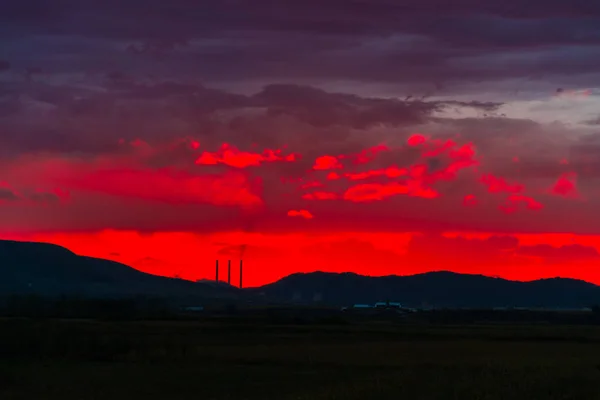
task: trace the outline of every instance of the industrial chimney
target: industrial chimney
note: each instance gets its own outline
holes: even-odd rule
[[[219,282],[219,262],[220,261],[216,260],[216,282]]]
[[[228,260],[228,278],[227,282],[230,286],[231,284],[231,260]]]
[[[239,284],[239,288],[242,289],[243,287],[242,283],[244,282],[242,281],[243,275],[243,260],[240,260],[239,271],[239,280],[240,278]]]

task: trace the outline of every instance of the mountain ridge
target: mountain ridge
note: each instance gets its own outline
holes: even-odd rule
[[[347,306],[358,303],[374,303],[380,301],[395,301],[411,307],[429,306],[455,308],[528,307],[579,308],[600,304],[600,286],[577,279],[555,277],[530,281],[515,281],[478,274],[464,274],[443,270],[404,276],[394,275],[374,277],[349,272],[335,273],[318,271],[309,273],[295,273],[261,287],[241,289],[219,282],[209,281],[196,282],[148,274],[126,265],[114,261],[78,255],[63,247],[49,243],[27,242],[0,240],[0,295],[25,295],[32,294],[50,296],[68,295],[94,297],[109,297],[154,296],[172,298],[192,298],[201,301],[208,299],[224,299],[228,301],[251,299],[281,304],[317,304],[333,306]]]
[[[26,295],[31,294],[47,296],[61,296],[68,295],[90,297],[121,297],[144,296],[171,297],[225,298],[236,298],[237,288],[226,288],[145,273],[122,263],[104,259],[77,255],[64,247],[48,243],[0,240],[0,295]]]
[[[352,273],[331,273],[319,271],[311,273],[297,273],[256,289],[269,298],[285,302],[292,301],[306,303],[315,302],[316,297],[320,303],[339,306],[346,306],[358,303],[374,303],[380,301],[398,301],[408,306],[419,307],[425,304],[438,307],[464,307],[468,308],[511,307],[532,307],[573,308],[588,307],[600,303],[600,286],[586,281],[569,278],[554,277],[528,281],[516,281],[479,274],[464,274],[443,270],[403,276],[393,275],[374,277]]]

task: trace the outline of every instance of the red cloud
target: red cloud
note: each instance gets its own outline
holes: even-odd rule
[[[561,175],[552,187],[551,189],[551,193],[560,196],[565,197],[578,198],[579,194],[575,183],[577,176],[575,173],[566,173]]]
[[[291,217],[301,217],[307,219],[312,219],[314,216],[309,211],[305,210],[292,210],[288,211],[287,215]]]
[[[414,134],[408,138],[407,143],[410,146],[417,146],[426,142],[426,137],[420,134]]]
[[[308,200],[333,200],[338,198],[339,197],[336,193],[328,192],[324,192],[318,191],[320,192],[316,192],[305,194],[301,198]]]
[[[382,200],[397,195],[409,195],[415,197],[420,197],[430,199],[438,197],[439,193],[430,188],[423,187],[416,181],[409,181],[406,183],[393,182],[385,184],[374,183],[372,184],[361,184],[350,187],[343,195],[343,199],[354,202],[368,202]]]
[[[464,169],[479,165],[475,157],[475,150],[472,142],[461,146],[451,140],[443,141],[426,139],[423,135],[413,135],[408,140],[408,146],[423,146],[421,157],[423,162],[403,167],[393,165],[383,168],[344,173],[330,172],[327,176],[327,180],[336,181],[343,177],[351,181],[383,178],[391,181],[354,185],[345,189],[342,199],[353,202],[368,202],[381,200],[398,195],[405,195],[430,199],[440,197],[440,193],[431,186],[440,181],[450,181],[456,179],[459,172]],[[320,170],[340,169],[344,166],[339,162],[339,158],[353,157],[346,155],[342,155],[337,157],[329,156],[318,157],[313,169]],[[386,146],[377,146],[360,153],[357,159],[359,165],[371,160],[373,156],[383,151],[393,151]],[[323,196],[319,193],[304,194],[303,198],[313,200],[327,200],[337,197],[330,194]],[[430,160],[447,165],[433,169],[427,164]]]
[[[208,203],[218,205],[253,207],[261,205],[263,201],[255,192],[260,182],[250,180],[244,173],[228,172],[221,175],[193,175],[186,172],[164,169],[159,170],[129,169],[92,171],[78,176],[61,178],[59,180],[73,189],[98,192],[116,196],[128,197],[177,204]]]
[[[481,177],[481,182],[486,185],[490,193],[500,193],[504,192],[509,193],[520,193],[524,190],[524,186],[520,184],[510,184],[505,181],[504,178],[498,177],[491,174],[486,174]]]
[[[531,197],[519,194],[510,194],[506,199],[505,204],[498,206],[501,210],[507,213],[513,213],[519,210],[521,203],[528,209],[533,210],[541,210],[543,207],[543,205],[532,198]]]
[[[378,153],[391,150],[387,146],[383,145],[378,145],[364,150],[355,156],[354,161],[355,164],[362,164],[367,163],[373,160]]]
[[[382,200],[389,197],[400,194],[409,194],[409,188],[405,185],[397,183],[389,183],[387,184],[362,184],[351,187],[343,194],[343,199],[354,202],[366,202]]]
[[[505,225],[497,209],[510,213],[525,210],[540,210],[543,206],[527,192],[521,183],[509,182],[491,172],[481,171],[477,150],[471,142],[429,139],[421,135],[409,139],[419,147],[410,150],[408,143],[396,149],[378,145],[359,153],[358,162],[341,164],[339,160],[352,160],[354,156],[346,154],[318,157],[315,166],[322,171],[307,170],[307,164],[286,164],[297,157],[294,153],[284,157],[280,152],[267,150],[262,153],[245,152],[226,144],[216,153],[203,152],[200,164],[218,164],[210,168],[198,168],[194,161],[197,156],[191,138],[154,146],[136,139],[115,155],[99,156],[86,160],[51,158],[47,156],[31,157],[6,167],[14,178],[10,184],[25,179],[27,187],[52,188],[59,187],[66,192],[56,196],[66,198],[67,190],[80,211],[85,212],[85,201],[99,201],[98,194],[139,200],[140,206],[165,209],[172,205],[189,204],[259,208],[272,226],[286,226],[286,219],[281,219],[281,211],[270,213],[270,208],[288,210],[299,206],[297,200],[321,201],[334,200],[356,203],[377,202],[396,197],[393,201],[381,205],[381,209],[361,205],[356,217],[360,226],[387,226],[388,222],[368,217],[372,213],[388,212],[398,219],[414,218],[406,213],[427,213],[428,204],[402,198],[436,199],[430,223],[450,227],[458,225],[478,229],[489,229]],[[335,201],[315,205],[319,211],[318,224],[341,224],[336,207],[341,203]],[[480,204],[476,211],[482,215],[481,219],[464,218],[458,223],[450,211],[462,203],[465,207]],[[492,209],[484,188],[490,193],[503,195]],[[177,221],[177,229],[185,229],[193,223]],[[294,184],[298,190],[288,191],[282,184]],[[157,167],[166,161],[174,162],[170,167]],[[345,203],[344,210],[350,210],[354,205]],[[243,169],[248,166],[255,166],[260,168]],[[419,222],[409,222],[417,227]]]
[[[469,194],[465,196],[463,200],[463,204],[466,206],[476,206],[478,203],[478,201],[475,195],[471,194]]]
[[[407,174],[409,172],[405,169],[399,168],[395,166],[392,166],[384,169],[372,170],[362,172],[354,173],[345,173],[343,176],[351,180],[362,180],[374,177],[378,177],[383,176],[390,178],[397,178]]]
[[[297,159],[297,155],[292,153],[284,156],[280,150],[272,150],[268,149],[260,153],[244,152],[229,144],[225,143],[217,152],[204,152],[196,159],[196,164],[201,165],[211,165],[222,164],[237,168],[246,168],[252,166],[257,166],[265,162],[275,162],[279,161],[292,162]]]
[[[325,170],[336,169],[343,168],[337,157],[326,155],[317,158],[313,167],[314,170]]]

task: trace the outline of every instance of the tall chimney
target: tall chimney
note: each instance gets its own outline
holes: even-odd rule
[[[240,278],[239,284],[239,288],[242,289],[243,287],[243,280],[242,282],[243,274],[243,260],[240,260],[239,271],[239,280]]]
[[[219,262],[220,261],[216,260],[216,282],[220,281],[219,280]]]
[[[231,260],[228,260],[228,281],[227,281],[230,286],[231,283]]]

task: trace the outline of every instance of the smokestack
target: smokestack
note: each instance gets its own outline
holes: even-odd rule
[[[240,260],[239,271],[239,280],[240,278],[239,284],[239,288],[242,289],[243,287],[243,280],[242,282],[243,274],[243,260]]]
[[[228,260],[228,281],[227,281],[230,286],[231,283],[231,260]]]
[[[220,281],[219,280],[219,262],[220,261],[216,260],[216,282]]]

